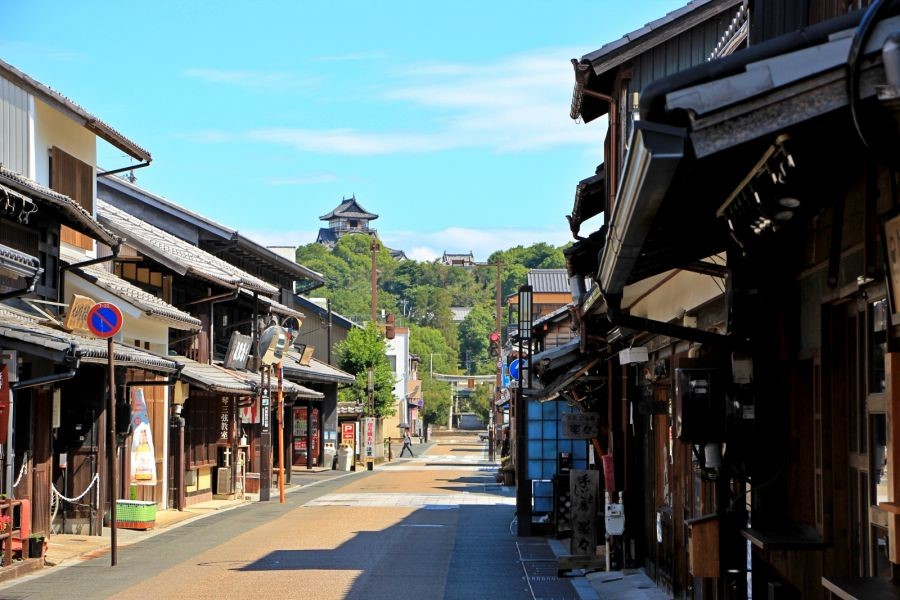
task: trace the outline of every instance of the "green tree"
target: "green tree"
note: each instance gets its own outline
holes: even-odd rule
[[[451,388],[448,382],[433,380],[431,376],[432,370],[436,373],[456,374],[457,354],[455,349],[448,344],[441,331],[432,328],[410,325],[410,352],[419,357],[421,366],[419,371],[422,384],[425,417],[427,422],[431,424],[444,424],[448,422],[451,397]]]
[[[339,368],[355,376],[355,382],[350,386],[339,391],[341,401],[354,401],[368,407],[369,398],[368,385],[368,370],[372,368],[374,375],[374,416],[378,417],[389,416],[397,413],[392,390],[395,384],[395,378],[386,354],[387,347],[384,339],[373,323],[368,323],[365,328],[354,328],[350,330],[345,340],[337,346],[336,351]]]
[[[486,374],[496,372],[496,358],[492,359],[489,355],[489,334],[495,329],[496,323],[492,305],[480,305],[473,308],[459,326],[460,354],[467,362],[464,369],[467,373],[480,374]]]

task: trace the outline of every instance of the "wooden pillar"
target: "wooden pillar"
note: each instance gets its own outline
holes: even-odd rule
[[[897,471],[897,467],[900,463],[900,436],[900,353],[886,353],[885,360],[886,390],[885,388],[887,428],[887,463],[890,467],[888,474],[888,492],[889,502],[879,505],[888,512],[889,546],[889,560],[896,565],[900,562],[900,475]]]

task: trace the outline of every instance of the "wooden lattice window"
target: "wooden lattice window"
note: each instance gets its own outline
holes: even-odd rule
[[[94,182],[94,172],[92,166],[79,160],[55,146],[51,148],[51,189],[69,197],[93,216],[94,201],[93,196]],[[61,228],[61,240],[68,243],[87,250],[93,249],[93,239],[64,225]]]

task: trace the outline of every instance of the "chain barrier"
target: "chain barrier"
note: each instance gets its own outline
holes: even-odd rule
[[[27,456],[21,466],[20,471],[16,480],[11,487],[13,488],[17,487],[21,482],[22,479],[27,471]]]
[[[51,517],[51,523],[55,520],[58,509],[61,503],[60,501],[64,501],[75,504],[90,492],[94,485],[99,483],[100,478],[99,473],[94,475],[94,476],[87,488],[79,495],[73,498],[69,498],[60,493],[55,486],[51,483],[52,496],[51,503],[53,506],[53,511]]]

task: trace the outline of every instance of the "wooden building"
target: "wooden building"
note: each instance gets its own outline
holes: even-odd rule
[[[602,360],[586,377],[607,374],[606,390],[585,398],[585,408],[604,413],[609,433],[597,440],[609,460],[614,491],[624,497],[627,526],[621,539],[608,540],[617,567],[643,566],[661,588],[677,598],[808,597],[896,597],[898,488],[892,461],[898,456],[895,412],[900,403],[892,374],[896,368],[898,270],[892,250],[898,229],[896,93],[899,80],[890,33],[900,29],[898,10],[880,1],[867,8],[822,1],[776,3],[764,0],[750,3],[693,2],[630,36],[577,60],[572,115],[587,121],[609,114],[603,181],[587,182],[569,220],[576,234],[586,215],[605,213],[604,226],[577,242],[568,253],[570,274],[592,278],[592,286],[577,289],[579,331],[593,340],[581,350]],[[564,386],[581,394],[587,385],[581,377]],[[696,53],[680,54],[702,41]]]

